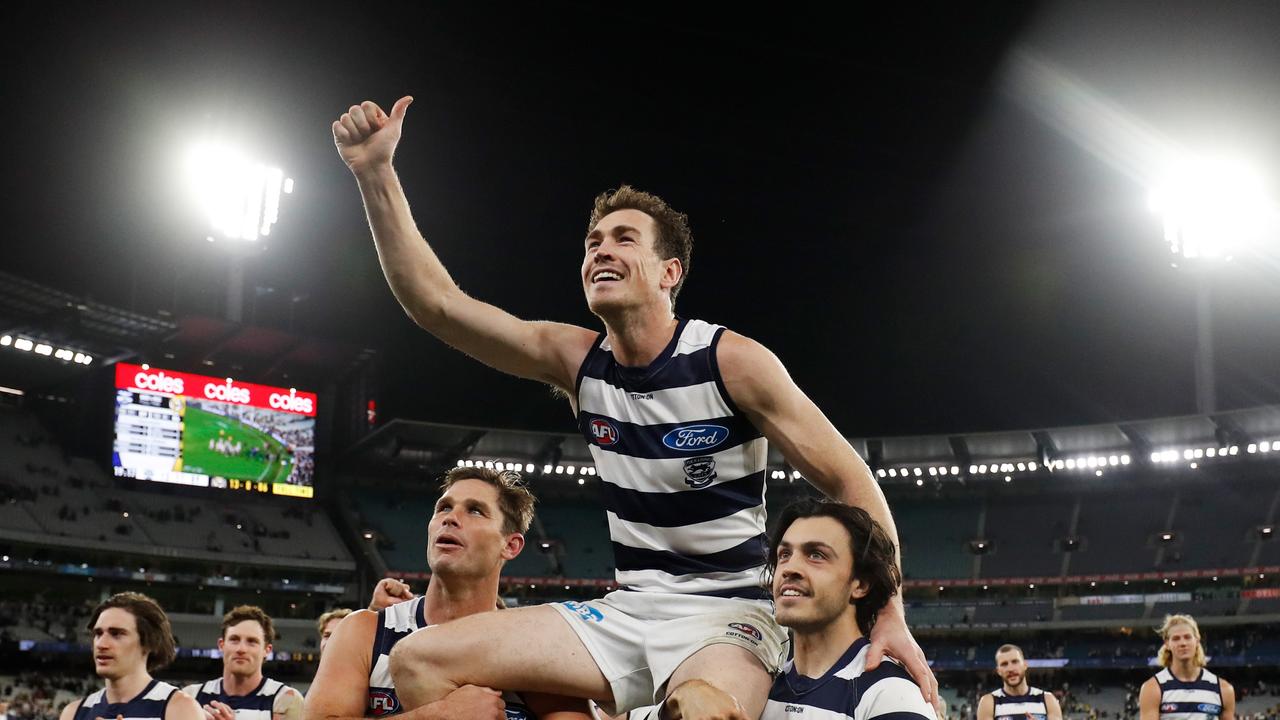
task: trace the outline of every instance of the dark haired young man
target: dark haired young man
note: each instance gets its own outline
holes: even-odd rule
[[[125,592],[114,595],[95,607],[87,626],[93,635],[92,647],[95,673],[107,683],[103,689],[68,704],[61,712],[60,720],[95,720],[99,718],[133,720],[204,720],[204,714],[195,700],[180,692],[175,686],[153,679],[151,673],[164,667],[174,659],[176,652],[169,619],[156,601],[141,593]]]
[[[783,510],[769,562],[778,623],[793,630],[793,657],[774,684],[762,720],[838,718],[853,720],[937,720],[934,708],[924,701],[904,667],[892,656],[873,670],[865,670],[869,636],[884,606],[896,595],[901,580],[896,561],[896,546],[875,520],[862,509],[831,502],[804,500]]]
[[[208,720],[301,720],[303,697],[297,690],[264,676],[262,669],[276,636],[271,618],[260,607],[245,605],[234,608],[224,615],[218,644],[224,668],[222,676],[201,684],[193,684],[183,688],[183,692],[195,698],[204,710]]]
[[[895,530],[886,502],[866,465],[766,347],[717,325],[676,317],[673,306],[690,268],[692,240],[686,217],[655,196],[626,187],[596,198],[584,241],[580,278],[589,309],[604,322],[604,333],[561,323],[525,321],[463,293],[417,230],[392,163],[411,97],[403,97],[388,115],[371,101],[352,107],[331,125],[336,146],[359,184],[382,267],[394,294],[414,321],[444,342],[501,371],[548,384],[567,395],[602,481],[620,590],[600,600],[549,605],[475,617],[411,637],[397,647],[391,666],[406,707],[420,707],[467,683],[590,698],[616,711],[648,705],[689,681],[709,682],[756,716],[762,710],[786,637],[771,618],[767,592],[758,584],[766,553],[764,494],[768,441],[779,446],[787,460],[829,496],[869,509],[892,536]],[[886,649],[906,661],[930,700],[937,689],[933,676],[907,628],[900,600],[885,606],[868,664],[874,667]],[[728,629],[736,622],[756,626],[761,638],[750,642]],[[736,710],[728,705],[706,710],[706,717]]]

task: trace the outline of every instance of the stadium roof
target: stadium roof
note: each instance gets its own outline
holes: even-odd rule
[[[1194,467],[1201,463],[1238,461],[1254,455],[1280,451],[1280,404],[1221,413],[1151,419],[1130,422],[991,433],[970,433],[882,438],[850,438],[851,443],[882,479],[911,481],[920,478],[1025,475],[1029,473],[1079,470],[1097,473],[1126,466]],[[442,467],[468,461],[497,462],[542,468],[573,465],[576,473],[594,465],[586,443],[579,435],[508,430],[408,421],[396,419],[370,433],[347,452],[347,459],[380,467]],[[776,448],[770,448],[769,466],[776,481],[793,472]]]

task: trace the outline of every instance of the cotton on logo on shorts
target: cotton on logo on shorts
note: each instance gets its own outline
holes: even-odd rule
[[[749,641],[755,644],[760,642],[764,639],[761,631],[754,626],[749,624],[735,622],[727,624],[730,629],[726,632],[727,635]]]
[[[571,601],[560,603],[576,614],[585,622],[602,622],[604,618],[601,612],[583,603]]]

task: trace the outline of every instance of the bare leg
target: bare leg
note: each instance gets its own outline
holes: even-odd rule
[[[419,630],[395,645],[391,657],[391,671],[399,699],[407,711],[441,699],[462,685],[471,684],[512,691],[526,691],[593,699],[611,702],[613,697],[610,685],[578,637],[556,610],[544,606],[483,613]]]
[[[682,662],[667,683],[667,692],[671,693],[686,683],[699,680],[709,684],[736,700],[740,704],[748,718],[759,718],[765,706],[772,683],[771,677],[759,660],[748,650],[732,644],[714,644],[701,649]],[[685,711],[681,714],[684,720],[700,720],[701,715]],[[719,709],[726,717],[732,705]]]

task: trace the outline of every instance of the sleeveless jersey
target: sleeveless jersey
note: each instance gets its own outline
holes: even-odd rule
[[[595,460],[610,530],[618,586],[628,590],[769,599],[762,582],[767,550],[764,495],[767,464],[767,441],[730,399],[717,366],[716,349],[725,328],[696,320],[681,319],[669,344],[649,366],[632,368],[616,362],[609,339],[602,333],[583,362],[577,380],[578,424]]]
[[[163,720],[167,704],[172,694],[179,691],[176,686],[153,679],[140,694],[131,700],[121,703],[111,703],[107,701],[105,687],[89,695],[82,701],[74,716],[74,720],[93,720],[97,718],[112,718],[122,717],[126,720]]]

